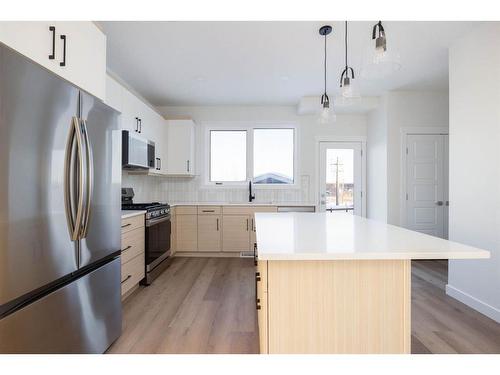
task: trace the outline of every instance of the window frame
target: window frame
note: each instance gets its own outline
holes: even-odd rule
[[[203,122],[204,132],[203,142],[204,150],[204,174],[202,188],[237,189],[247,189],[249,180],[253,180],[254,162],[253,158],[254,148],[254,129],[293,129],[294,133],[293,138],[294,143],[293,148],[293,183],[289,184],[253,184],[254,190],[277,189],[295,189],[299,188],[299,168],[298,164],[299,158],[299,128],[296,122],[291,121],[275,122],[261,122],[225,121],[223,122]],[[222,182],[210,181],[211,156],[210,147],[210,131],[247,131],[246,154],[246,180],[243,182]]]

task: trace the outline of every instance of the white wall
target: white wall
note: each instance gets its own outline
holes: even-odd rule
[[[383,96],[380,101],[378,108],[370,112],[368,117],[367,134],[367,217],[387,223],[387,127],[387,97]]]
[[[420,91],[394,91],[386,94],[381,98],[379,108],[369,114],[367,135],[368,160],[368,216],[380,220],[386,219],[389,224],[401,225],[400,211],[401,203],[401,162],[403,158],[401,151],[401,128],[434,127],[448,128],[449,119],[448,98],[448,92]],[[386,167],[382,166],[384,159],[384,152],[386,152]],[[382,207],[384,201],[387,205],[386,213]]]
[[[449,103],[448,92],[416,91],[398,91],[387,93],[387,122],[388,126],[387,141],[388,158],[387,159],[387,175],[388,185],[387,189],[388,203],[388,211],[387,215],[388,223],[398,225],[401,223],[400,213],[401,199],[401,162],[403,158],[401,151],[401,129],[405,127],[441,127],[448,128],[449,124]]]
[[[489,250],[492,255],[490,260],[450,261],[447,293],[500,322],[500,141],[500,23],[492,23],[473,32],[456,42],[450,49],[449,61],[450,99],[450,209],[449,239]]]
[[[201,169],[204,165],[203,158],[205,154],[202,133],[202,126],[204,122],[222,122],[230,125],[231,121],[281,122],[288,121],[298,125],[299,168],[298,177],[299,185],[297,189],[272,189],[260,190],[256,187],[256,202],[292,202],[317,203],[315,136],[359,136],[366,137],[366,127],[367,121],[365,115],[338,115],[336,122],[330,125],[322,125],[318,123],[315,116],[297,116],[295,106],[193,106],[191,107],[161,107],[157,109],[167,117],[191,117],[197,124],[196,151],[197,166],[196,177],[191,179],[147,177],[157,180],[153,184],[144,182],[145,177],[131,176],[124,174],[122,186],[133,186],[141,197],[158,197],[153,199],[171,202],[217,201],[232,202],[244,202],[248,200],[248,193],[246,189],[208,188],[203,188]]]

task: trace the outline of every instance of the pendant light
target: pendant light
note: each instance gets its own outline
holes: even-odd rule
[[[355,86],[355,76],[353,68],[348,65],[348,23],[349,22],[345,21],[345,67],[341,74],[340,83],[342,98],[349,99],[360,98],[360,94]]]
[[[332,31],[332,27],[328,25],[324,25],[319,30],[319,34],[324,37],[324,92],[321,98],[321,110],[319,118],[319,122],[323,124],[329,123],[335,120],[335,114],[333,110],[333,103],[330,102],[330,99],[327,93],[327,46],[327,37]]]
[[[386,33],[381,21],[380,21],[374,25],[372,29],[372,40],[375,44],[370,46],[365,56],[365,61],[363,65],[362,76],[368,79],[378,79],[383,78],[393,73],[401,68],[399,53],[395,50],[394,46],[389,46],[387,43]]]

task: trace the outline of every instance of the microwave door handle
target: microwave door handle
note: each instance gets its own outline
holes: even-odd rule
[[[73,241],[78,240],[83,212],[83,166],[82,143],[79,121],[75,116],[72,119],[66,147],[64,171],[64,186],[65,208],[70,238]],[[73,160],[73,150],[76,140],[76,162],[74,166],[78,171],[78,176],[74,176],[74,168],[72,168]],[[73,196],[74,191],[73,187],[77,183],[77,197]],[[76,200],[76,215],[74,212],[73,207]]]
[[[87,236],[88,228],[91,212],[91,207],[93,191],[93,186],[94,172],[93,159],[92,146],[88,134],[87,122],[84,119],[82,122],[83,127],[82,131],[85,142],[86,156],[85,154],[86,164],[86,197],[85,212],[83,228],[81,233],[80,238],[84,238]]]

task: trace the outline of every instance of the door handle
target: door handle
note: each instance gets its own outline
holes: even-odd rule
[[[65,178],[64,197],[65,195],[65,207],[70,237],[72,241],[77,241],[80,233],[83,214],[84,176],[82,136],[80,130],[79,120],[73,116],[67,142],[65,154],[64,174]],[[73,197],[73,186],[74,178],[72,178],[73,151],[75,144],[76,139],[76,153],[75,158],[78,167],[77,194],[77,198]],[[74,211],[75,200],[76,202],[76,215]]]
[[[439,206],[443,206],[443,201],[439,201],[435,202],[436,205]]]
[[[63,60],[64,61],[60,62],[60,66],[62,67],[66,66],[66,35],[61,35],[60,37],[63,42]]]
[[[52,32],[52,53],[47,57],[51,60],[55,59],[55,38],[56,30],[55,26],[49,26],[49,31]]]
[[[84,222],[83,226],[83,230],[80,238],[84,238],[87,236],[89,223],[91,212],[91,207],[93,191],[93,182],[94,176],[93,157],[92,148],[88,134],[87,122],[84,120],[82,120],[82,125],[83,139],[85,140],[86,152],[86,202]]]

